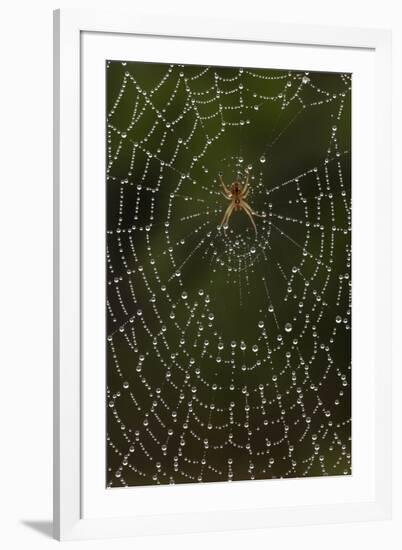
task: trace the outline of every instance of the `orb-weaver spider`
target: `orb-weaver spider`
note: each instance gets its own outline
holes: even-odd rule
[[[226,210],[220,225],[226,227],[233,212],[239,210],[244,210],[244,211],[250,219],[255,231],[256,236],[257,234],[257,228],[253,216],[257,215],[250,206],[244,199],[248,197],[250,183],[249,180],[249,174],[247,173],[244,185],[236,180],[231,184],[230,189],[224,184],[223,178],[221,173],[218,173],[223,190],[222,194],[226,197],[225,198],[231,201]]]

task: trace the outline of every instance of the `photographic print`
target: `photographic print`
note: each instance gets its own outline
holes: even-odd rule
[[[110,488],[150,485],[351,475],[351,153],[351,74],[270,69],[145,63],[128,61],[106,62],[106,190],[107,227],[106,242],[106,359],[107,393],[105,400],[107,423],[105,484]]]

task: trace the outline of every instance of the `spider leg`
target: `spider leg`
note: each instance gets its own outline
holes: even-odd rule
[[[249,179],[249,175],[247,172],[246,179],[244,186],[242,190],[242,198],[246,197],[248,193],[250,184]]]
[[[256,236],[257,236],[257,230],[255,222],[253,216],[253,212],[251,208],[245,201],[241,200],[240,205],[243,209],[250,219],[254,228]]]
[[[220,225],[221,227],[227,224],[234,207],[234,205],[232,202],[227,208],[224,215]]]
[[[248,210],[252,215],[257,215],[252,209],[250,205],[242,198],[240,202],[240,204],[243,208]]]
[[[252,214],[246,209],[244,208],[245,213],[247,214],[250,219],[255,231],[255,235],[257,236],[257,230],[256,225],[253,218]]]
[[[231,193],[229,189],[226,186],[223,181],[223,179],[222,175],[219,175],[220,181],[223,188],[225,194],[227,198],[230,198]]]
[[[251,207],[247,202],[242,199],[242,203],[249,209],[250,213],[254,216],[260,217],[264,217],[264,216],[253,211]]]
[[[228,228],[228,222],[230,215],[227,215],[224,221],[222,222],[221,227],[223,227],[225,234],[226,236],[226,231]]]
[[[222,195],[228,200],[231,200],[231,196],[228,196],[225,192],[221,191]]]

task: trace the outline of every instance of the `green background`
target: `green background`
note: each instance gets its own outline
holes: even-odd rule
[[[350,272],[351,132],[351,76],[310,72],[304,85],[302,71],[248,70],[164,65],[114,61],[107,64],[108,164],[106,188],[108,233],[107,286],[107,386],[107,484],[112,486],[228,480],[228,460],[232,460],[233,480],[349,474],[351,470],[350,378],[351,342]],[[233,212],[226,232],[218,228],[228,203],[220,192],[218,175],[221,171],[228,187],[235,178],[244,183],[246,171],[251,173],[251,187],[247,201],[256,213],[257,237],[245,212]],[[262,320],[267,337],[263,338],[257,323]],[[130,128],[135,106],[140,117]],[[136,370],[140,355],[144,355],[141,373]],[[266,402],[262,413],[261,384]],[[179,137],[184,142],[175,156]],[[157,347],[150,335],[159,335]],[[286,333],[285,324],[291,322],[292,330]],[[259,353],[251,351],[256,342]]]

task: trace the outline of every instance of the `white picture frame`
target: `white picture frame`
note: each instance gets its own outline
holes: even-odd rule
[[[275,24],[260,20],[241,21],[232,19],[147,17],[114,12],[59,10],[54,13],[54,277],[55,284],[54,315],[54,536],[60,540],[219,530],[358,521],[389,518],[391,513],[391,162],[390,156],[391,144],[391,37],[389,31]],[[86,191],[95,177],[102,177],[104,165],[93,160],[106,138],[97,122],[103,100],[87,102],[86,89],[99,84],[95,67],[107,58],[121,58],[122,51],[132,60],[213,63],[219,43],[223,64],[233,62],[233,51],[246,64],[252,48],[255,56],[259,47],[270,46],[283,61],[291,53],[305,68],[356,69],[358,74],[354,106],[358,126],[353,135],[353,144],[356,181],[367,181],[367,190],[356,184],[353,197],[356,219],[353,278],[358,284],[353,300],[359,307],[353,360],[357,365],[353,388],[353,441],[360,459],[368,449],[371,459],[359,460],[349,483],[340,478],[328,478],[325,485],[315,478],[299,480],[277,480],[270,488],[277,504],[267,500],[266,482],[235,484],[204,484],[175,488],[175,494],[163,487],[146,488],[160,493],[158,507],[149,504],[143,488],[133,488],[112,498],[100,482],[104,459],[100,459],[104,419],[94,426],[101,410],[104,379],[88,385],[89,375],[93,381],[92,359],[98,340],[86,330],[93,307],[102,302],[103,277],[97,274],[104,257],[102,203],[92,205],[85,201]],[[231,505],[237,499],[252,505]],[[214,509],[207,509],[211,498],[216,504]],[[367,300],[371,302],[371,309],[365,309]],[[102,323],[95,323],[101,332]]]

